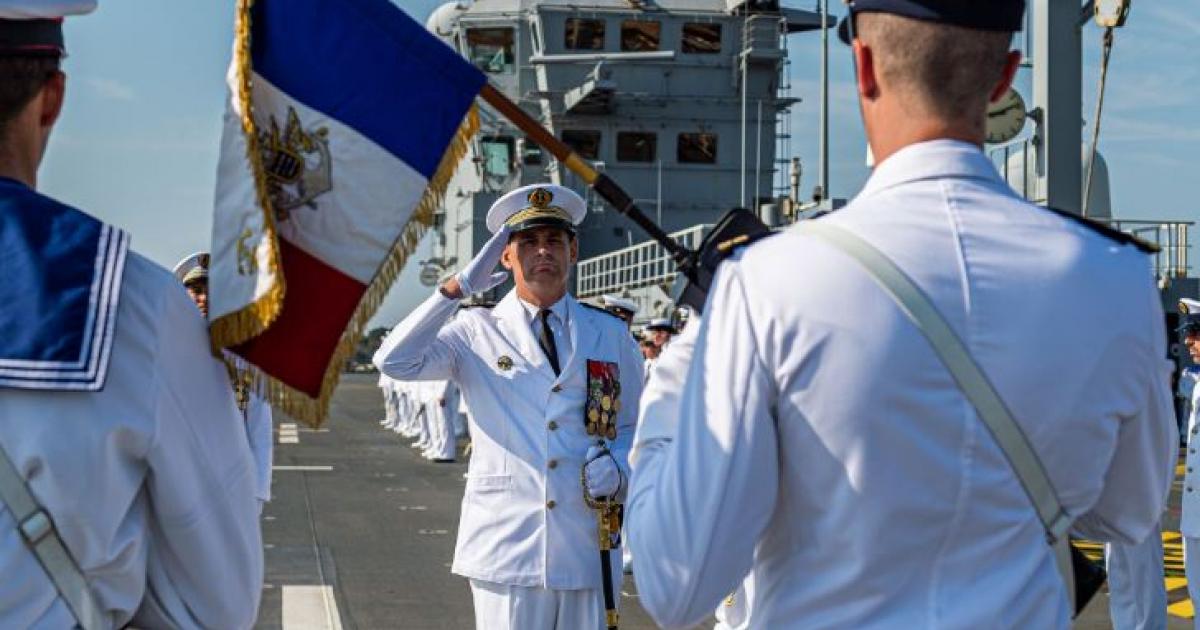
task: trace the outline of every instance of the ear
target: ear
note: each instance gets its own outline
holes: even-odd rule
[[[1010,51],[1007,56],[1001,80],[996,85],[989,96],[989,103],[993,103],[1000,99],[1010,88],[1014,80],[1020,64],[1022,54],[1018,51]]]
[[[856,39],[852,42],[856,73],[857,88],[861,97],[868,100],[873,100],[879,96],[879,86],[874,67],[873,50],[860,39]]]
[[[578,260],[578,237],[571,237],[569,240],[570,261],[573,266]]]
[[[47,81],[44,85],[41,92],[41,108],[39,114],[39,124],[44,129],[51,127],[56,123],[61,113],[65,97],[65,87],[66,75],[60,71],[56,71]]]
[[[515,253],[515,248],[513,245],[514,241],[510,240],[509,242],[502,251],[500,262],[503,267],[507,270],[512,270],[514,265]]]

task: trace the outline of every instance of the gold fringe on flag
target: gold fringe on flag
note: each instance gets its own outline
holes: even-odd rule
[[[238,0],[235,22],[234,62],[237,74],[237,97],[241,112],[240,121],[246,144],[246,155],[254,179],[256,200],[263,215],[264,239],[269,248],[266,270],[275,280],[262,296],[238,310],[220,317],[210,324],[210,338],[215,356],[221,349],[241,344],[259,335],[273,323],[282,310],[286,287],[281,265],[274,214],[259,146],[258,131],[253,115],[251,41],[251,10],[255,0]]]

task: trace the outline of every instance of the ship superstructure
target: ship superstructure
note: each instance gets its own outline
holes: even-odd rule
[[[817,13],[781,7],[776,1],[692,0],[479,0],[443,5],[430,16],[426,26],[486,73],[491,83],[597,167],[618,181],[668,232],[711,223],[733,206],[773,208],[777,190],[776,163],[788,163],[785,132],[788,108],[797,101],[786,91],[786,35],[819,29],[821,22]],[[444,208],[437,218],[434,251],[421,277],[429,282],[462,266],[489,236],[483,219],[492,202],[508,189],[545,180],[571,187],[588,198],[589,214],[579,231],[581,260],[644,241],[644,235],[508,122],[481,104],[481,131],[448,188]]]

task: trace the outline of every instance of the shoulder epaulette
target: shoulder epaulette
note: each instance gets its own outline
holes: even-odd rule
[[[495,303],[489,302],[480,302],[478,303],[460,303],[458,307],[459,310],[465,310],[482,308],[485,309],[492,309],[495,305]]]
[[[1045,209],[1059,216],[1074,222],[1118,243],[1132,245],[1144,253],[1156,254],[1160,252],[1161,248],[1155,244],[1128,233],[1118,230],[1107,224],[1075,213],[1046,206]]]
[[[740,250],[775,234],[775,231],[767,231],[754,234],[745,234],[717,243],[715,250],[722,259],[727,258],[735,252]]]
[[[601,307],[585,302],[579,301],[578,304],[591,310],[596,311],[615,318],[624,323],[624,320],[619,316]]]

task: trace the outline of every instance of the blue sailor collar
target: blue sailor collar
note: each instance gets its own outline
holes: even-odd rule
[[[44,390],[99,391],[105,385],[129,236],[120,230],[36,192],[15,180],[0,177],[0,364],[0,387]]]

